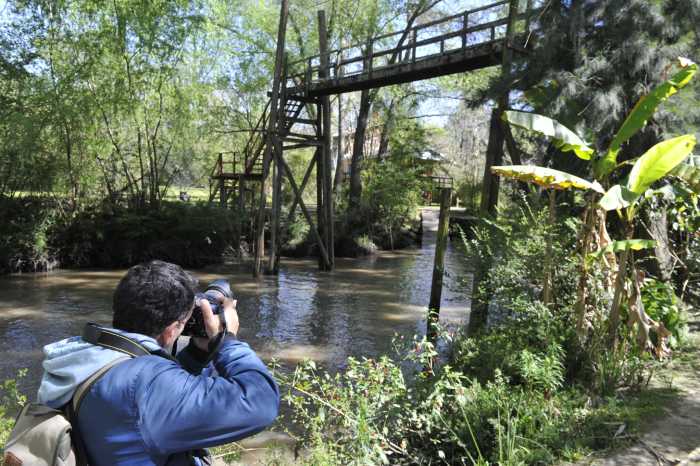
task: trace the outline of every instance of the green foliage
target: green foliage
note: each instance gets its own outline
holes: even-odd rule
[[[228,246],[237,246],[236,219],[233,211],[206,204],[164,203],[160,209],[90,208],[68,219],[59,228],[54,240],[63,264],[85,267],[123,267],[151,259],[160,259],[177,263],[185,267],[200,267],[209,263],[219,262]]]
[[[520,354],[520,369],[521,375],[527,386],[538,391],[542,391],[546,395],[551,394],[562,386],[564,377],[563,354],[563,349],[556,344],[552,344],[545,355],[539,355],[527,349],[523,349]]]
[[[656,244],[656,242],[652,240],[634,239],[622,240],[612,242],[604,248],[594,252],[589,255],[589,258],[594,259],[598,259],[609,253],[615,253],[627,250],[631,250],[636,251],[653,248]]]
[[[551,342],[542,352],[523,340],[508,348],[515,351],[513,378],[497,367],[485,380],[469,369],[474,363],[486,369],[493,359],[479,360],[479,356],[499,349],[513,332],[525,334],[526,330],[534,330],[543,321],[518,321],[503,324],[483,338],[470,339],[461,334],[455,336],[441,335],[454,344],[447,364],[433,364],[438,354],[430,344],[414,337],[399,359],[349,360],[347,371],[333,375],[318,370],[311,361],[298,366],[292,375],[277,374],[296,423],[302,430],[298,439],[307,452],[302,458],[303,464],[440,464],[499,465],[555,464],[560,460],[577,460],[591,450],[609,447],[618,443],[615,433],[622,424],[627,424],[627,432],[636,432],[643,418],[657,413],[659,408],[657,395],[644,394],[601,398],[593,403],[589,394],[578,386],[565,382],[563,369],[565,356],[561,346]],[[404,372],[427,366],[432,368],[432,376],[425,370],[418,372],[408,382]]]
[[[696,194],[700,194],[700,156],[690,156],[686,162],[687,163],[679,164],[670,174],[683,180]]]
[[[396,447],[389,444],[390,431],[397,427],[389,422],[409,414],[410,408],[408,394],[409,390],[399,367],[386,357],[376,361],[367,359],[360,361],[350,358],[346,370],[341,374],[332,375],[318,372],[312,360],[298,366],[292,376],[282,382],[291,389],[284,399],[294,408],[294,420],[304,427],[304,439],[310,449],[308,464],[338,464],[357,465],[386,463]]]
[[[13,199],[0,197],[0,218],[7,219],[0,223],[0,273],[28,271],[47,271],[56,265],[57,251],[50,244],[53,225],[61,215],[62,207],[60,202],[45,198],[19,198]]]
[[[496,302],[503,301],[515,306],[524,296],[528,298],[528,303],[539,296],[543,287],[542,265],[547,254],[546,240],[550,232],[547,209],[541,206],[538,198],[531,202],[517,203],[501,210],[495,221],[482,219],[483,223],[473,228],[473,238],[465,240],[465,246],[471,262],[478,270],[488,266],[488,277],[483,281],[480,289],[474,290],[473,300],[484,300],[491,296],[496,297]],[[558,291],[555,299],[557,303],[566,303],[572,299],[574,285],[570,279],[575,273],[575,263],[572,256],[578,223],[574,219],[555,224],[552,231],[553,243],[551,250],[554,282]]]
[[[27,369],[22,369],[18,371],[16,378],[4,380],[0,386],[0,390],[2,393],[2,397],[0,400],[0,445],[5,445],[15,423],[15,419],[19,411],[27,401],[26,396],[21,393],[18,388],[18,382],[27,375]]]
[[[91,207],[75,212],[70,212],[64,202],[40,198],[0,199],[0,215],[9,220],[0,224],[0,273],[46,270],[59,265],[66,267],[123,267],[154,258],[172,261],[187,267],[197,267],[220,261],[230,247],[237,247],[238,241],[236,212],[204,204],[175,202],[163,204],[160,209],[132,209],[121,207]]]
[[[642,194],[645,191],[654,183],[665,176],[690,155],[696,143],[696,139],[694,135],[686,135],[670,139],[662,142],[652,147],[636,161],[628,177],[627,187],[631,191],[638,194]]]
[[[668,283],[649,278],[645,280],[641,290],[642,294],[642,300],[646,312],[652,319],[663,322],[664,326],[672,333],[669,343],[672,348],[676,349],[687,341],[688,331],[686,315],[678,298],[675,294],[673,287]]]
[[[355,219],[356,222],[369,226],[369,234],[374,238],[383,236],[389,240],[380,242],[394,249],[396,237],[411,219],[415,218],[419,206],[421,202],[422,184],[418,177],[418,171],[392,159],[385,159],[366,168],[363,172],[365,186],[362,193],[362,199],[360,219]]]

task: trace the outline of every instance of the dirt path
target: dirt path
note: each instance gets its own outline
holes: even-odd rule
[[[629,446],[601,457],[587,459],[576,464],[583,465],[610,466],[635,465],[687,465],[700,466],[700,310],[695,310],[689,317],[689,324],[694,350],[671,363],[670,369],[673,373],[672,386],[679,390],[679,397],[664,409],[664,414],[651,421],[644,433]]]

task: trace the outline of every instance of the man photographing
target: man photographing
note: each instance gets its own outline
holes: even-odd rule
[[[258,432],[273,422],[278,413],[279,393],[276,383],[264,364],[246,343],[236,340],[239,325],[234,300],[224,299],[214,305],[220,311],[216,315],[207,299],[195,299],[195,281],[177,265],[159,261],[154,261],[130,268],[115,290],[113,304],[113,329],[87,328],[85,336],[71,338],[45,346],[44,372],[37,400],[55,409],[66,405],[89,377],[104,368],[109,367],[85,392],[72,425],[79,432],[89,465],[175,465],[204,464],[197,450],[234,441]],[[171,349],[195,311],[195,300],[202,317],[205,337],[192,337],[187,347],[174,358],[170,356]]]

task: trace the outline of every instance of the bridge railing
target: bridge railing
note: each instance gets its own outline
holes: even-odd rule
[[[453,188],[453,178],[448,176],[424,175],[418,177],[424,181],[428,182],[433,189],[440,189]]]
[[[331,79],[346,77],[365,73],[370,74],[375,70],[394,65],[419,61],[425,58],[465,49],[505,39],[508,21],[509,0],[503,0],[432,21],[413,26],[408,29],[376,36],[366,42],[329,51],[329,63],[326,75]],[[328,78],[321,78],[321,55],[315,55],[288,63],[288,78],[292,83],[307,85]],[[537,10],[533,4],[534,0],[529,0],[526,13],[518,13],[517,20],[525,19],[526,24],[525,29],[529,28],[531,14]]]
[[[215,178],[226,177],[231,175],[250,174],[259,174],[262,170],[262,160],[251,160],[247,154],[236,151],[225,151],[218,154],[216,162],[210,174],[210,178]]]

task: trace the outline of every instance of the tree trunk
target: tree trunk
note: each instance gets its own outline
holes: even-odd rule
[[[381,131],[379,147],[377,153],[378,156],[382,156],[388,151],[389,141],[389,136],[392,129],[394,125],[395,118],[395,114],[394,110],[396,102],[393,98],[389,105],[386,109],[385,116],[385,120]]]
[[[608,327],[608,338],[609,348],[614,351],[617,346],[617,335],[620,322],[620,310],[625,286],[627,271],[627,265],[630,260],[635,260],[629,248],[622,251],[618,271],[615,283],[615,289],[614,296],[609,318]],[[626,228],[626,232],[625,239],[628,240],[632,239],[633,233],[633,227],[628,224]]]
[[[549,227],[546,236],[546,246],[544,279],[543,294],[543,301],[546,306],[552,303],[552,274],[552,245],[554,233],[553,232],[556,214],[556,190],[551,189],[549,195],[549,216],[548,221]]]
[[[503,157],[503,137],[502,126],[500,120],[500,108],[494,108],[491,115],[489,135],[483,179],[481,203],[480,208],[482,215],[495,215],[495,208],[498,202],[499,178],[491,173],[491,167],[501,165]]]
[[[586,305],[588,293],[587,284],[588,273],[587,262],[587,256],[589,253],[594,225],[595,217],[595,209],[590,200],[584,213],[583,228],[580,240],[580,257],[579,272],[577,290],[577,299],[575,305],[575,312],[577,320],[577,333],[580,343],[584,341],[587,329],[586,312]]]
[[[644,236],[655,241],[656,244],[653,250],[647,251],[646,257],[643,263],[644,267],[649,273],[663,281],[667,282],[671,282],[674,266],[674,258],[671,249],[668,235],[667,214],[667,209],[663,205],[655,209],[646,209],[644,214],[645,220]]]
[[[350,170],[350,181],[349,204],[350,210],[355,210],[359,208],[361,197],[362,188],[361,173],[361,164],[364,154],[364,141],[372,102],[371,97],[372,95],[368,89],[361,92],[360,105],[358,115],[356,128],[353,141],[353,149]]]

